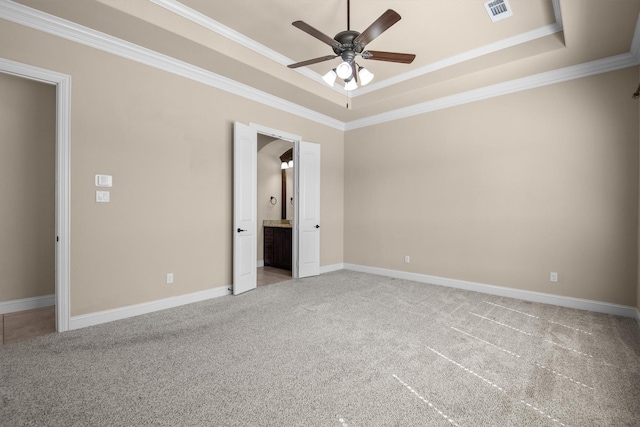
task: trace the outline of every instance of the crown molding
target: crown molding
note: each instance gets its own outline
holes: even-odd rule
[[[352,98],[379,90],[396,84],[486,55],[563,31],[559,0],[552,0],[556,23],[533,30],[444,59],[419,68],[351,91],[347,91],[341,86],[332,86],[334,90]],[[149,0],[152,2],[196,24],[208,29],[265,57],[285,66],[295,61],[257,42],[205,15],[175,0]],[[293,70],[326,87],[321,75],[305,67]]]
[[[9,0],[0,0],[0,18],[44,32],[112,54],[163,70],[260,103],[340,130],[345,130],[343,122],[259,90],[171,57],[80,25]]]
[[[153,3],[192,22],[218,34],[232,41],[284,66],[295,62],[295,61],[238,32],[203,14],[175,0],[148,0]],[[322,76],[306,67],[302,67],[290,70],[300,74],[326,87],[326,84],[322,79]],[[346,95],[349,93],[341,87],[332,87],[336,91]]]
[[[452,107],[513,93],[603,73],[638,65],[639,63],[637,55],[630,52],[611,57],[559,69],[509,81],[425,102],[356,120],[346,123],[346,131],[410,117]]]
[[[493,53],[521,44],[528,42],[563,31],[562,25],[555,23],[508,38],[501,41],[480,47],[427,65],[366,86],[353,91],[353,98],[369,93],[427,74],[487,55]]]
[[[611,57],[546,72],[437,99],[348,122],[344,122],[230,79],[176,59],[91,29],[8,0],[0,0],[0,18],[116,55],[184,77],[318,123],[343,131],[351,130],[387,122],[516,92],[638,65],[640,61],[640,16],[637,22],[630,52]],[[556,18],[560,19],[559,8],[555,0]]]
[[[175,0],[148,0],[153,3],[168,10],[169,11],[195,23],[228,39],[245,47],[282,65],[286,65],[292,61],[285,56],[218,22],[201,13],[194,10]]]

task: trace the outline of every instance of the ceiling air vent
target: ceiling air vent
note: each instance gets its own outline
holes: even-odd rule
[[[512,16],[512,11],[508,2],[508,0],[493,0],[484,4],[485,7],[492,21],[495,22],[506,18]]]

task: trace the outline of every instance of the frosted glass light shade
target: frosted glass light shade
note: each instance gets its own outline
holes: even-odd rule
[[[332,69],[322,77],[325,82],[330,86],[333,86],[337,77],[337,75],[335,69]]]
[[[373,79],[374,75],[374,74],[370,72],[370,71],[362,67],[359,68],[359,73],[358,73],[360,80],[362,86],[363,86],[369,83]]]
[[[284,162],[284,160],[281,164],[281,169],[287,169],[288,167],[288,166],[287,162]]]
[[[336,72],[337,76],[344,80],[352,76],[353,70],[351,65],[347,62],[343,62],[336,67]]]
[[[356,79],[350,79],[349,81],[345,83],[345,90],[353,90],[357,89],[358,86],[355,80]]]
[[[288,167],[291,168],[293,167],[293,160],[289,160],[288,163]]]

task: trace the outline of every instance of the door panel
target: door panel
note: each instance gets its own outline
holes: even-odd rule
[[[319,276],[320,262],[320,145],[301,141],[299,145],[297,164],[299,168],[299,187],[298,219],[299,227],[297,248],[298,252],[298,277]]]
[[[256,262],[257,252],[257,132],[249,126],[236,122],[234,126],[234,207],[233,242],[234,246],[233,255],[233,294],[236,295],[247,291],[256,288],[257,280]]]

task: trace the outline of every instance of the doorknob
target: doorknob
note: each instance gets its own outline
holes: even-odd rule
[[[240,228],[239,228],[237,230],[238,233],[246,231],[248,231]]]
[[[317,229],[321,227],[318,225],[315,226],[316,230]]]

